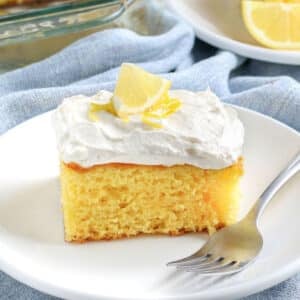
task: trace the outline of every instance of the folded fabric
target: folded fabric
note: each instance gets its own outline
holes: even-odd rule
[[[197,91],[210,87],[223,101],[250,108],[268,115],[281,121],[299,131],[300,127],[300,85],[297,81],[300,77],[300,72],[298,68],[246,60],[232,53],[217,50],[198,40],[195,44],[195,37],[192,29],[187,25],[168,13],[156,10],[155,7],[146,7],[146,17],[150,20],[160,13],[159,28],[155,28],[156,35],[148,36],[143,36],[126,29],[114,29],[96,33],[76,42],[58,53],[42,61],[18,70],[0,75],[0,134],[20,123],[32,117],[55,108],[65,97],[77,94],[91,95],[102,89],[113,90],[118,70],[122,62],[130,62],[135,63],[152,72],[161,74],[173,81],[173,88],[178,89],[182,88]],[[46,299],[45,296],[20,284],[0,272],[0,299]],[[248,299],[300,299],[300,278],[296,277],[270,290]]]

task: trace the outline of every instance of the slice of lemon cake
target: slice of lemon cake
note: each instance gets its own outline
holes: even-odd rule
[[[236,221],[239,204],[239,180],[243,171],[241,153],[244,136],[243,126],[234,110],[224,106],[212,92],[208,91],[196,93],[184,90],[169,90],[171,82],[146,72],[131,64],[123,64],[114,93],[103,91],[91,97],[81,95],[65,99],[54,114],[54,123],[56,131],[61,162],[62,205],[63,209],[66,241],[82,242],[89,240],[113,239],[141,234],[165,234],[178,235],[186,232],[213,231]]]

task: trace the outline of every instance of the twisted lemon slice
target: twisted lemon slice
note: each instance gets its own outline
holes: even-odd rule
[[[135,65],[127,63],[123,63],[121,67],[118,80],[114,91],[113,102],[117,114],[121,117],[135,114],[142,113],[162,99],[167,94],[172,82],[147,72]]]
[[[125,121],[128,121],[130,115],[140,115],[142,122],[154,128],[162,128],[161,120],[168,117],[174,113],[180,108],[181,104],[180,100],[170,98],[168,93],[171,85],[171,82],[158,76],[151,74],[132,64],[124,63],[121,68],[114,94],[110,102],[102,104],[95,103],[91,103],[88,114],[90,120],[95,122],[99,120],[98,112],[105,111],[119,117]]]

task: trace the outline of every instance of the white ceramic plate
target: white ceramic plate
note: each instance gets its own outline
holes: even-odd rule
[[[246,57],[272,62],[295,65],[300,65],[300,51],[286,51],[269,49],[259,45],[250,35],[244,25],[241,15],[240,4],[240,0],[167,0],[168,5],[178,14],[189,23],[193,26],[198,37],[204,41],[219,48],[229,50]]]
[[[291,276],[300,270],[300,249],[299,230],[300,224],[299,175],[295,177],[283,188],[270,205],[265,213],[261,222],[261,227],[265,240],[265,246],[258,260],[245,271],[234,276],[223,278],[203,278],[196,274],[181,273],[165,266],[166,262],[188,255],[201,246],[208,237],[204,234],[192,234],[179,237],[165,237],[161,236],[141,237],[107,242],[94,242],[74,245],[64,242],[58,175],[58,161],[54,136],[51,125],[51,112],[26,122],[0,137],[0,268],[17,279],[39,290],[68,299],[233,299],[263,290]],[[281,170],[300,147],[300,135],[295,131],[271,119],[251,111],[239,108],[238,112],[246,128],[246,140],[244,152],[245,162],[245,174],[242,184],[243,199],[242,204],[242,215],[246,211],[275,175]]]

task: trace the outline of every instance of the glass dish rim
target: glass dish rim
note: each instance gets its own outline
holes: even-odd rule
[[[42,18],[51,15],[59,13],[75,13],[79,10],[95,8],[106,7],[119,4],[124,6],[124,1],[120,0],[72,0],[74,1],[63,2],[48,6],[40,8],[29,9],[23,10],[19,12],[12,13],[0,16],[0,25],[5,24],[9,24],[9,23],[21,21],[22,22],[28,20],[33,20],[37,18]]]

